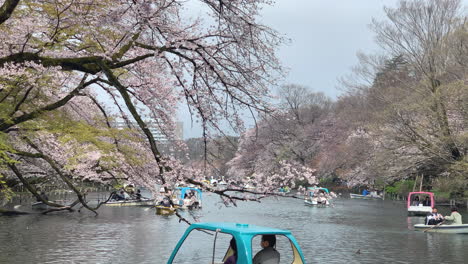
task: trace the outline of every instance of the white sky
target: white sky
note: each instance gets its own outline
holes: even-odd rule
[[[398,0],[277,0],[275,5],[263,8],[261,21],[292,40],[290,44],[279,49],[278,55],[283,65],[289,69],[289,73],[284,83],[291,83],[304,85],[315,91],[321,91],[333,98],[340,94],[337,78],[341,77],[349,73],[351,67],[357,64],[356,52],[361,51],[372,53],[378,51],[378,47],[374,42],[374,35],[368,27],[372,18],[383,19],[383,6],[395,6]],[[179,113],[179,119],[184,122],[184,138],[201,137],[201,128],[194,123],[192,127],[188,113],[182,109]]]
[[[277,0],[275,5],[264,9],[263,22],[291,39],[292,43],[280,49],[279,56],[283,64],[289,68],[289,74],[285,82],[299,84],[307,86],[314,91],[322,91],[327,95],[334,98],[339,94],[337,78],[341,77],[349,73],[351,67],[357,64],[356,52],[361,51],[368,53],[379,51],[374,41],[374,33],[368,28],[372,18],[384,19],[383,6],[395,6],[397,0]]]

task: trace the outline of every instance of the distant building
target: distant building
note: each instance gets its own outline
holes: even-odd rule
[[[168,141],[168,137],[163,133],[161,131],[158,126],[156,122],[150,121],[145,121],[146,124],[148,128],[152,134],[155,140],[160,142],[167,141]],[[183,122],[176,122],[175,126],[174,135],[174,139],[178,140],[182,140],[183,138]],[[118,120],[111,123],[111,126],[118,129],[128,128],[127,124],[126,122],[122,120]],[[131,121],[131,126],[135,128],[139,128],[137,122],[133,121],[132,123]]]

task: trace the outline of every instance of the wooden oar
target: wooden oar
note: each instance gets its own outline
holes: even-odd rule
[[[423,232],[426,232],[431,229],[437,227],[441,225],[446,221],[444,220],[438,224],[424,230]]]

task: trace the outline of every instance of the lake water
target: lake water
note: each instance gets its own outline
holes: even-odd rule
[[[214,194],[205,194],[204,208],[194,213],[203,222],[227,222],[246,223],[291,230],[301,246],[308,263],[468,263],[468,235],[452,234],[425,233],[412,230],[414,224],[423,222],[423,217],[407,217],[405,205],[401,202],[340,199],[336,200],[332,208],[315,208],[304,206],[303,201],[289,198],[268,198],[261,203],[249,202],[238,203],[238,207],[224,207]],[[165,263],[188,225],[179,222],[176,216],[156,216],[154,209],[138,207],[102,207],[97,217],[86,211],[70,213],[65,212],[46,215],[0,216],[0,263]],[[468,216],[465,208],[461,212],[466,224]],[[448,208],[439,208],[444,215],[448,213]],[[193,259],[187,259],[187,263],[200,263]],[[191,220],[189,212],[183,212],[184,216]],[[212,244],[206,244],[207,249]]]

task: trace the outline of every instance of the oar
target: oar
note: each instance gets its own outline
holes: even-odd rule
[[[439,226],[445,222],[445,220],[444,220],[438,224],[424,230],[423,232],[426,232],[431,229]]]

